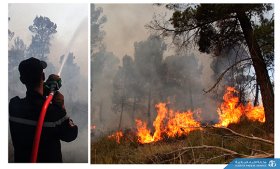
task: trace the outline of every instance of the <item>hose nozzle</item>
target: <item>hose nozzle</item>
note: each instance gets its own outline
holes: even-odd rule
[[[58,75],[52,74],[48,77],[48,78],[44,84],[46,90],[50,92],[47,92],[47,93],[51,92],[55,92],[55,91],[59,90],[62,85],[62,83],[61,85],[62,81],[61,79]]]

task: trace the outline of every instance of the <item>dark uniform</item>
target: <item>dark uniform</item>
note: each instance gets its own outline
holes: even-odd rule
[[[10,100],[9,107],[9,114],[10,130],[13,144],[14,148],[14,158],[15,162],[30,162],[32,148],[36,127],[40,112],[45,101],[45,97],[34,91],[27,91],[25,98],[21,99],[19,97],[15,97]],[[72,120],[67,116],[65,109],[60,106],[54,102],[50,104],[47,110],[45,119],[42,131],[38,154],[37,162],[62,162],[61,144],[60,140],[68,142],[75,140],[77,136],[78,132],[77,126],[73,124]]]

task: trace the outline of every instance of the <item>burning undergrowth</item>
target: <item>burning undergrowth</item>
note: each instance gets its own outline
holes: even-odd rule
[[[192,130],[188,135],[176,136],[172,138],[167,136],[165,132],[162,135],[162,139],[156,142],[152,142],[148,144],[143,144],[138,141],[138,136],[134,133],[137,131],[130,129],[126,129],[122,131],[122,135],[117,143],[116,138],[115,139],[116,134],[112,134],[108,139],[108,136],[100,137],[98,141],[92,142],[91,149],[91,163],[98,164],[181,164],[179,163],[190,164],[194,163],[199,164],[213,163],[218,164],[227,163],[237,157],[241,157],[258,155],[262,151],[268,153],[269,157],[274,152],[273,145],[244,138],[235,136],[230,132],[219,127],[208,127],[201,130]],[[227,127],[241,134],[252,135],[266,139],[270,139],[266,132],[263,132],[262,123],[255,121],[249,123],[249,119],[243,118],[239,124],[231,124]],[[224,151],[228,150],[239,153],[231,154]]]
[[[172,137],[186,135],[191,131],[195,130],[200,128],[200,123],[194,119],[193,115],[194,113],[190,111],[184,112],[178,112],[171,110],[173,109],[168,109],[166,103],[160,103],[156,105],[158,115],[153,123],[155,130],[153,134],[152,135],[150,131],[147,127],[147,124],[144,122],[140,120],[136,120],[138,142],[145,144],[146,143],[156,142],[160,140],[162,140],[164,134],[165,135],[169,137]]]
[[[178,138],[183,136],[187,136],[191,131],[198,130],[202,130],[206,126],[201,124],[202,119],[200,118],[201,110],[199,109],[192,111],[190,110],[182,112],[173,110],[168,107],[168,103],[158,103],[156,105],[157,115],[153,123],[153,128],[151,129],[148,127],[146,122],[139,119],[135,119],[136,125],[136,131],[134,131],[135,135],[137,138],[137,142],[144,144],[155,142],[162,140],[165,138]],[[249,102],[246,104],[242,104],[237,96],[238,92],[232,87],[227,87],[226,91],[223,97],[223,101],[217,109],[217,112],[219,116],[219,122],[213,125],[215,127],[227,127],[231,124],[235,124],[239,123],[242,118],[246,118],[250,122],[257,121],[261,123],[265,122],[264,110],[263,106],[254,106]],[[119,144],[121,139],[124,135],[122,131],[118,131],[113,134],[107,137],[110,139],[116,140]]]
[[[113,132],[108,136],[100,137],[98,141],[92,142],[91,150],[92,154],[91,163],[118,163],[125,164],[130,163],[134,164],[149,163],[159,164],[164,163],[172,164],[185,163],[219,163],[228,163],[235,158],[266,158],[274,156],[274,146],[273,137],[266,132],[263,124],[265,121],[264,110],[262,106],[254,106],[249,102],[246,104],[240,102],[238,98],[238,91],[231,87],[227,87],[226,91],[223,97],[223,102],[217,107],[217,112],[219,119],[216,123],[210,124],[203,123],[203,119],[200,118],[201,110],[191,111],[176,111],[170,108],[168,103],[160,103],[156,104],[157,115],[153,123],[153,127],[148,127],[147,122],[139,119],[135,120],[136,124],[135,128],[120,130]],[[94,131],[97,128],[93,127]]]

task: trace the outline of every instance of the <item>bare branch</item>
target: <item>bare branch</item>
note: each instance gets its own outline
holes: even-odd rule
[[[182,151],[183,152],[179,153],[176,157],[171,157],[173,158],[169,159],[159,162],[161,163],[165,163],[173,160],[173,161],[179,158],[181,158],[181,156],[190,150],[197,149],[212,149],[221,151],[227,153],[217,156],[213,157],[207,160],[207,163],[212,160],[218,158],[225,156],[232,156],[244,158],[270,158],[274,156],[274,154],[268,154],[270,153],[264,154],[257,154],[253,156],[239,153],[232,150],[216,146],[202,145],[201,146],[185,147],[179,149],[175,151],[170,152],[172,153],[164,154],[166,155]]]
[[[251,136],[247,136],[236,132],[228,128],[224,127],[212,127],[214,128],[218,128],[223,129],[229,131],[233,134],[237,136],[238,136],[249,139],[254,140],[260,141],[265,143],[274,145],[274,142],[272,141],[257,137],[253,136],[249,137]]]
[[[260,150],[248,147],[242,142],[237,139],[234,138],[230,136],[224,136],[225,138],[232,139],[237,142],[239,143],[244,147],[249,150],[254,151],[252,152],[257,152],[262,153],[267,155],[271,155],[272,154],[261,150]]]
[[[248,58],[240,60],[229,67],[222,73],[221,74],[218,78],[216,82],[211,88],[207,90],[203,89],[204,92],[207,93],[211,92],[213,89],[217,87],[217,86],[223,78],[226,73],[231,69],[240,63],[246,61],[251,60],[251,58]]]
[[[216,156],[211,158],[206,161],[206,163],[208,163],[213,160],[219,158],[227,156],[232,156],[232,154],[221,154],[223,155]]]

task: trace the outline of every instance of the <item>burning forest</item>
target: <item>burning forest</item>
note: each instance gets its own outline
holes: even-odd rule
[[[219,164],[228,163],[235,158],[268,158],[274,156],[274,54],[273,50],[274,16],[269,14],[273,9],[272,4],[258,4],[254,7],[243,3],[245,11],[240,12],[241,7],[237,5],[199,4],[195,5],[185,4],[170,4],[160,5],[138,4],[91,4],[91,76],[91,163],[119,164],[179,164],[186,163],[197,164],[214,163]],[[247,27],[253,16],[260,19],[251,26],[255,33],[254,43],[259,50],[253,50],[248,44],[253,39],[247,39]],[[261,57],[261,62],[255,62],[256,56]],[[262,14],[252,12],[262,9]],[[224,19],[229,16],[235,16],[230,19]],[[213,17],[217,19],[209,24]],[[206,28],[200,25],[205,22]],[[116,24],[116,20],[123,24]],[[251,12],[255,14],[246,15]],[[132,22],[137,19],[137,23]]]
[[[217,108],[217,112],[219,115],[219,119],[218,123],[214,124],[201,124],[201,119],[199,119],[199,111],[193,112],[190,110],[183,112],[175,111],[168,108],[168,103],[160,103],[156,104],[157,115],[153,123],[153,135],[150,130],[147,126],[147,122],[137,119],[135,120],[136,124],[136,129],[135,134],[139,143],[144,144],[160,141],[165,137],[170,138],[186,136],[192,131],[197,130],[202,130],[207,127],[227,127],[231,124],[238,124],[242,118],[247,118],[248,121],[256,121],[260,123],[265,123],[265,118],[263,106],[253,106],[249,101],[247,105],[241,104],[237,96],[234,95],[238,93],[233,87],[227,87],[226,93],[223,97],[224,102]],[[122,131],[118,131],[107,138],[111,139],[115,139],[116,142],[120,144],[120,139],[124,136]]]
[[[127,148],[132,149],[131,151],[133,158],[126,159],[116,156],[118,163],[191,163],[220,163],[221,161],[228,162],[234,157],[255,158],[264,158],[273,157],[273,148],[274,142],[269,139],[268,135],[266,139],[260,137],[244,135],[233,130],[238,129],[242,134],[244,131],[243,127],[249,127],[249,133],[256,130],[263,131],[263,129],[258,129],[265,121],[264,107],[260,105],[254,107],[249,101],[246,105],[241,103],[237,96],[238,92],[232,87],[227,87],[226,91],[223,97],[223,101],[216,110],[220,120],[214,124],[203,123],[201,118],[199,108],[195,111],[176,111],[168,108],[168,103],[159,103],[155,105],[157,115],[153,123],[153,127],[149,128],[146,122],[139,119],[135,119],[135,129],[127,130],[120,130],[102,139],[102,143],[112,144],[108,147],[115,149],[116,153],[123,153],[120,149]],[[205,151],[207,155],[201,159],[195,156],[189,157],[185,154],[191,150],[199,154]],[[250,155],[242,154],[226,147],[228,146],[234,149],[238,149],[246,147],[247,151],[251,153]],[[251,148],[245,146],[251,143],[256,147],[264,146],[265,151]],[[215,156],[204,161],[208,155],[207,151],[214,151]],[[241,143],[241,147],[235,144],[227,145],[225,141],[231,141]],[[177,149],[172,153],[166,154],[160,151],[166,151],[166,149]],[[93,154],[92,163],[97,163],[97,154]],[[138,156],[144,156],[146,159],[149,154],[151,159],[142,161]],[[222,147],[214,145],[207,145],[208,141],[211,144],[217,144],[220,140],[222,144]],[[101,151],[104,147],[97,142],[93,144],[93,149],[97,146],[101,146]],[[192,142],[201,142],[201,145],[194,146]],[[148,155],[144,155],[137,151],[147,151]],[[217,150],[227,154],[221,154],[216,156]],[[144,147],[149,144],[148,152]],[[189,158],[184,162],[180,158]],[[174,157],[178,152],[179,156]],[[134,157],[137,161],[132,161]],[[250,128],[254,125],[255,129]],[[177,148],[176,144],[180,144]],[[160,149],[159,151],[153,149]]]

